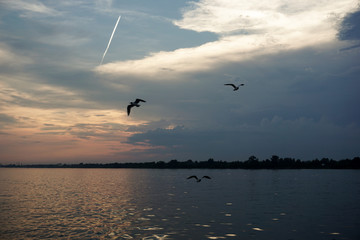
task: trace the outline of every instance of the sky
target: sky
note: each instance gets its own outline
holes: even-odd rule
[[[205,161],[210,158],[225,161],[244,161],[253,155],[261,159],[269,158],[273,155],[308,160],[325,157],[337,160],[360,156],[360,27],[360,2],[356,0],[269,0],[265,2],[257,0],[200,0],[196,1],[176,0],[64,0],[60,1],[42,0],[0,0],[0,163],[81,163],[138,162],[180,160]],[[137,98],[147,100],[138,108],[134,107],[128,117],[126,111],[127,104]],[[119,15],[120,20],[102,64],[102,58]],[[225,83],[244,84],[237,92]]]

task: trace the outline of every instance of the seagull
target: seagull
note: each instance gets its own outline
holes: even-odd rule
[[[232,91],[237,91],[238,90],[240,86],[244,86],[244,84],[239,84],[241,85],[236,86],[233,84],[223,84],[226,85],[231,86],[235,89]]]
[[[147,101],[137,98],[134,102],[130,102],[130,103],[127,107],[127,113],[129,117],[131,109],[131,108],[135,106],[137,107],[141,106],[139,104],[139,102],[145,102]]]
[[[194,176],[189,176],[187,179],[195,178],[197,182],[199,182],[203,179],[202,178],[211,179],[209,176],[204,176],[201,178],[199,179],[197,176],[193,175]]]

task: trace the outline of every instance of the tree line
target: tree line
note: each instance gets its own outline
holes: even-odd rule
[[[302,161],[298,159],[290,158],[282,158],[276,155],[272,155],[270,159],[260,160],[256,156],[251,156],[245,161],[235,161],[231,162],[223,161],[215,161],[212,157],[206,161],[194,161],[190,159],[186,161],[179,161],[175,159],[166,162],[162,161],[125,163],[121,163],[117,162],[113,163],[90,163],[68,164],[16,164],[0,165],[0,167],[47,168],[142,168],[165,169],[192,169],[196,168],[213,169],[360,169],[360,157],[355,157],[352,159],[335,160],[327,158],[317,159],[306,161]]]

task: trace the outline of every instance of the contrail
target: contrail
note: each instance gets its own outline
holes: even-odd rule
[[[100,63],[100,65],[102,64],[105,56],[108,50],[112,40],[114,34],[116,30],[116,29],[121,17],[121,14],[118,18],[112,33],[109,40],[108,44],[103,55],[102,59]]]

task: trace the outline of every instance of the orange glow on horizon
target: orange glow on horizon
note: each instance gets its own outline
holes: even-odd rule
[[[0,145],[7,146],[6,149],[2,149],[0,157],[0,163],[4,164],[16,162],[27,163],[48,163],[56,161],[63,163],[77,161],[76,159],[81,159],[85,162],[118,161],[126,161],[131,158],[131,151],[135,151],[140,152],[154,147],[146,144],[132,145],[126,142],[128,137],[132,136],[136,131],[128,131],[128,127],[142,125],[148,123],[145,121],[138,121],[128,117],[124,111],[114,110],[64,109],[47,109],[16,107],[11,108],[9,107],[4,109],[4,113],[14,117],[18,121],[2,129],[2,135],[5,136],[0,139]]]

